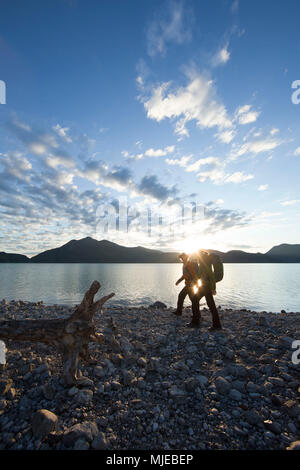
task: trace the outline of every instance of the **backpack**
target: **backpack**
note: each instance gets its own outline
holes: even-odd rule
[[[224,269],[223,264],[219,256],[215,254],[211,253],[210,256],[210,257],[212,264],[215,278],[215,282],[219,282],[223,279],[224,273]]]

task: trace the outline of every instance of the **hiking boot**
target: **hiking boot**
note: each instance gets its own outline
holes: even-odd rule
[[[200,323],[195,323],[191,322],[187,324],[186,323],[186,327],[193,328],[200,328]]]
[[[176,310],[172,312],[174,315],[178,316],[182,316],[182,312],[179,312]]]
[[[222,327],[220,326],[213,326],[211,327],[207,330],[212,332],[214,331],[218,331],[222,330]]]

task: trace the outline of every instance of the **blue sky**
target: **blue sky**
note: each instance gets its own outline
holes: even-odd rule
[[[0,205],[1,217],[0,250],[31,255],[80,237],[107,238],[125,245],[193,251],[196,247],[258,251],[266,251],[277,243],[298,243],[300,205],[299,184],[300,140],[299,136],[300,106],[292,103],[292,83],[300,78],[299,1],[194,1],[117,0],[109,1],[54,0],[50,2],[2,0],[0,23],[0,79],[6,83],[6,104],[0,104]],[[128,225],[113,222],[114,215],[128,207]],[[108,231],[103,233],[104,221],[109,221]],[[149,233],[149,210],[152,223]]]

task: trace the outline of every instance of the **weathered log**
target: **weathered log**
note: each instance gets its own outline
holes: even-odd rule
[[[8,339],[18,341],[27,341],[40,342],[56,346],[62,355],[62,376],[66,385],[71,385],[80,380],[81,373],[79,367],[79,360],[87,361],[90,360],[88,349],[89,342],[102,343],[102,335],[97,334],[94,321],[94,315],[98,312],[102,313],[102,307],[105,302],[115,295],[114,292],[94,302],[94,297],[102,285],[97,281],[94,281],[81,302],[70,317],[66,319],[13,320],[0,321],[0,339]]]

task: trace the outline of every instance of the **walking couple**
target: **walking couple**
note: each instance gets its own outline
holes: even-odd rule
[[[179,257],[183,264],[183,273],[180,279],[176,280],[176,286],[184,280],[185,286],[178,295],[177,310],[173,313],[178,316],[182,315],[183,304],[187,294],[192,302],[192,322],[187,326],[195,327],[199,327],[201,318],[200,311],[200,300],[204,297],[212,315],[212,326],[211,330],[221,329],[221,325],[217,309],[213,297],[216,293],[216,282],[222,280],[223,276],[223,265],[219,257],[216,255],[201,250],[195,255],[189,256],[185,253],[181,253]]]

